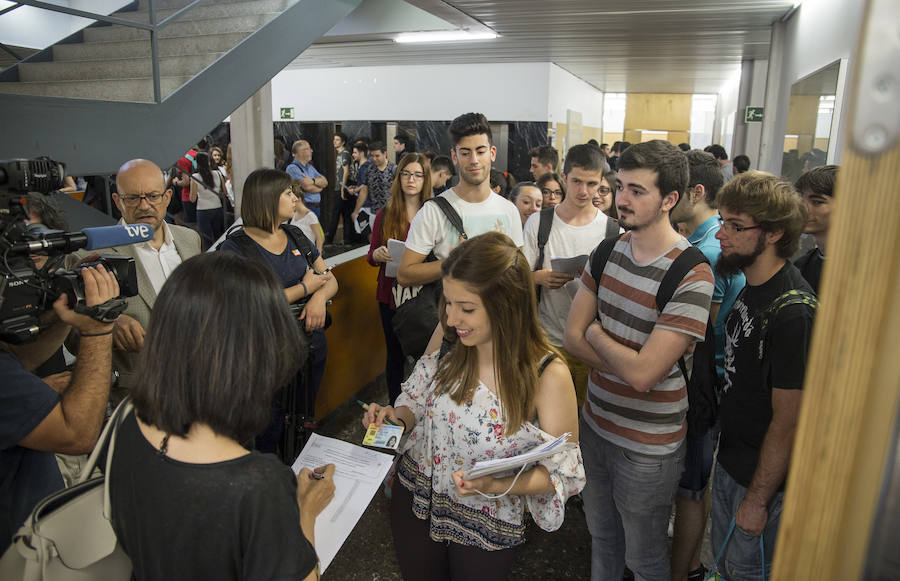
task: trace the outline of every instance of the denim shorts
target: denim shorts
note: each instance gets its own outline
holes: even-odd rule
[[[684,442],[686,447],[684,469],[677,491],[678,497],[694,500],[699,500],[703,498],[711,473],[720,431],[718,422],[703,436],[687,435]]]

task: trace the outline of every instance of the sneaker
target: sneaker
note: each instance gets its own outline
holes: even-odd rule
[[[688,581],[705,581],[707,573],[707,569],[702,565],[694,570],[688,573],[687,578]]]

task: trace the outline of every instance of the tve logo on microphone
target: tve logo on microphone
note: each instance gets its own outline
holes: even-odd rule
[[[148,224],[133,224],[124,226],[128,234],[132,238],[136,238],[140,240],[144,240],[153,236],[153,230]]]

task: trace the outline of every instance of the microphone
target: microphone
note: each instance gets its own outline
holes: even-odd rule
[[[87,228],[80,232],[47,232],[37,239],[19,243],[12,246],[11,251],[15,253],[31,253],[52,250],[67,253],[82,249],[94,250],[149,241],[154,237],[154,231],[148,224],[134,224]]]
[[[154,229],[145,223],[88,228],[83,229],[82,232],[86,238],[85,250],[93,250],[150,241],[154,235]]]

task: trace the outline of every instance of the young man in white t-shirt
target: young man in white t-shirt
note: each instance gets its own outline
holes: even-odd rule
[[[512,203],[491,191],[489,179],[491,164],[496,155],[496,149],[492,144],[491,128],[483,114],[467,113],[452,120],[449,130],[453,145],[451,157],[460,175],[460,184],[441,194],[453,207],[459,215],[469,238],[491,231],[498,231],[508,235],[518,247],[523,245],[521,222],[518,211]],[[441,263],[461,241],[460,235],[435,203],[426,203],[412,220],[397,278],[399,284],[405,286],[428,284],[441,278]],[[432,251],[438,260],[424,262]]]
[[[551,258],[588,256],[607,235],[619,231],[615,221],[593,205],[592,200],[600,186],[606,161],[599,149],[590,145],[576,145],[571,148],[566,156],[562,175],[567,195],[559,205],[534,214],[527,221],[524,230],[524,243],[523,251],[534,271],[534,279],[540,290],[539,313],[540,322],[553,345],[562,348],[567,317],[578,283],[571,274],[551,270]],[[579,408],[583,403],[587,389],[588,369],[583,362],[563,352],[573,376]],[[543,212],[552,212],[551,228],[544,248],[542,264],[536,264],[540,257],[539,238],[540,223]]]

